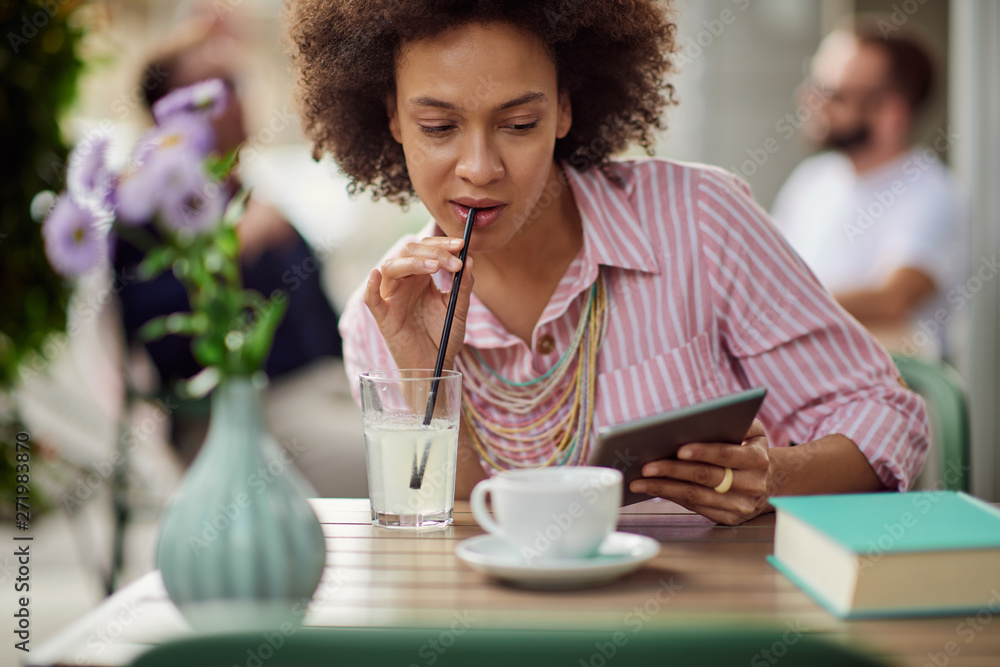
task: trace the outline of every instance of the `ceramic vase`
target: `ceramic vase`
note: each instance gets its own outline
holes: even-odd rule
[[[275,628],[288,622],[299,623],[320,580],[325,562],[325,545],[320,523],[302,491],[309,488],[291,460],[267,432],[262,416],[260,392],[247,377],[227,379],[212,393],[209,431],[202,448],[168,506],[162,521],[156,560],[169,596],[195,630]]]

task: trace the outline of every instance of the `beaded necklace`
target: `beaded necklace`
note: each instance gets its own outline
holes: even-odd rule
[[[606,280],[602,269],[591,288],[571,344],[558,362],[541,377],[525,382],[508,381],[488,365],[477,350],[468,346],[457,356],[456,367],[463,375],[463,417],[476,450],[491,467],[497,470],[583,464],[588,458],[593,417],[597,352],[603,339],[607,323],[607,299]],[[476,406],[477,400],[493,408],[494,419],[487,415]],[[555,401],[537,417],[530,416],[548,401]],[[552,425],[546,424],[562,410],[564,414]]]

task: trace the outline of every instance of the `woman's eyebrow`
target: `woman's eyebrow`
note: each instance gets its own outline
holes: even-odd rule
[[[547,96],[542,92],[536,92],[529,92],[516,98],[503,103],[494,108],[494,111],[502,111],[533,102],[543,102],[547,100]]]
[[[409,99],[409,105],[417,107],[430,107],[439,108],[451,111],[459,111],[459,106],[458,105],[427,96],[421,96]]]
[[[428,96],[419,96],[409,99],[409,105],[416,107],[429,107],[438,108],[450,111],[462,111],[459,105]],[[495,112],[502,111],[529,103],[547,100],[547,96],[542,92],[535,91],[526,93],[516,98],[502,103],[494,108]]]

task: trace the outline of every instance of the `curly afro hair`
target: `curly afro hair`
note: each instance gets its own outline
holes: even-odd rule
[[[664,78],[671,69],[676,27],[669,19],[669,2],[649,0],[291,0],[287,12],[289,50],[298,80],[298,99],[305,133],[313,142],[314,160],[329,151],[350,179],[349,191],[353,194],[370,188],[375,199],[382,197],[405,205],[414,194],[402,148],[390,134],[386,106],[387,97],[394,92],[395,63],[404,44],[436,35],[461,24],[503,22],[537,35],[547,46],[556,64],[559,88],[569,93],[573,111],[573,125],[567,137],[557,140],[554,156],[582,170],[599,165],[634,141],[651,153],[652,130],[665,129],[661,113],[673,100],[673,88]]]

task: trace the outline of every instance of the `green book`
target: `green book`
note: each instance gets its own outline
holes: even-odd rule
[[[768,557],[769,562],[836,616],[844,618],[954,614],[983,611],[1000,612],[1000,509],[962,492],[932,491],[927,492],[852,494],[771,498],[777,513],[774,555]]]

